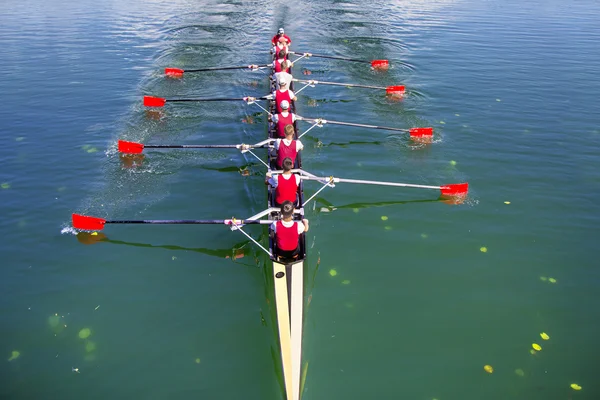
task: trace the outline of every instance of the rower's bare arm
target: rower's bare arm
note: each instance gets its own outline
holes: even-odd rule
[[[305,231],[306,233],[309,229],[309,223],[308,219],[303,219],[302,221],[304,225],[305,229]]]

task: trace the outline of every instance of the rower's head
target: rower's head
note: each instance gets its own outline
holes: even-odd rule
[[[288,83],[286,79],[282,77],[278,80],[279,89],[283,91],[288,90]],[[289,104],[288,105],[289,107]]]
[[[287,112],[289,111],[289,107],[290,105],[288,101],[287,100],[283,100],[280,102],[280,106],[282,110],[282,112]]]
[[[292,201],[286,200],[281,205],[281,212],[283,219],[288,219],[292,217],[294,212],[294,205]]]
[[[289,157],[285,157],[282,162],[282,167],[285,174],[293,169],[293,162],[291,158]]]
[[[278,29],[277,34],[279,35],[283,35],[284,33],[284,28],[282,27]]]
[[[284,131],[286,138],[286,139],[293,140],[293,138],[295,134],[295,130],[293,125],[292,124],[288,124],[284,126]]]
[[[286,57],[286,53],[285,49],[283,49],[278,52],[278,58],[281,59],[282,59]]]
[[[282,71],[287,71],[291,66],[291,62],[289,60],[285,60],[281,62],[280,65]]]

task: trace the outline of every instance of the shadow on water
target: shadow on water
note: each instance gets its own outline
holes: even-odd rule
[[[234,245],[230,248],[222,249],[198,248],[193,248],[166,244],[156,245],[145,243],[129,242],[109,239],[105,234],[101,233],[79,232],[76,237],[79,242],[86,245],[104,243],[146,248],[156,248],[180,251],[187,251],[196,252],[220,258],[227,258],[235,261],[245,257],[247,255],[254,255],[253,251],[250,249],[251,245],[250,240],[245,240]]]
[[[315,200],[317,204],[323,205],[322,212],[324,208],[329,210],[324,212],[329,212],[340,209],[361,209],[377,207],[382,207],[394,205],[403,205],[417,203],[434,203],[438,202],[450,205],[454,205],[462,203],[465,199],[456,199],[441,197],[434,199],[411,200],[401,201],[368,202],[360,202],[342,205],[337,206],[323,198],[317,197]]]

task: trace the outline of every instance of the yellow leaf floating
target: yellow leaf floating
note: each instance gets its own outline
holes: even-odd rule
[[[78,336],[80,337],[78,338],[84,339],[88,338],[91,334],[91,330],[88,328],[84,328],[80,330]]]
[[[539,344],[535,343],[533,343],[532,346],[533,349],[537,351],[541,351],[542,349],[542,348]]]
[[[488,251],[487,247],[481,247],[480,250],[481,252],[486,253]]]
[[[458,163],[454,160],[451,160],[450,163],[452,166],[456,166],[457,164]]]
[[[540,280],[545,282],[546,280],[547,282],[548,278],[544,276],[540,276]]]
[[[543,333],[540,333],[540,337],[544,340],[548,340],[550,339],[549,334],[548,336],[545,332],[541,332]]]
[[[200,364],[201,362],[200,358],[196,358],[195,361],[197,364]]]
[[[381,220],[383,221],[387,221],[388,219],[388,217],[386,216],[381,216]]]
[[[11,353],[11,357],[9,358],[8,359],[9,362],[14,360],[20,357],[20,352],[16,350],[13,350]]]
[[[329,272],[330,276],[334,277],[335,276],[337,275],[337,271],[335,269],[331,269]]]
[[[577,390],[578,391],[582,389],[583,388],[579,385],[575,383],[573,383],[569,386],[574,390]]]
[[[550,278],[552,277],[548,278],[548,280],[549,282],[554,284],[555,283],[558,281],[554,278]]]
[[[504,201],[504,204],[508,205],[512,203],[509,201]]]
[[[493,367],[490,365],[485,365],[483,368],[486,372],[491,374],[492,372],[493,374]]]

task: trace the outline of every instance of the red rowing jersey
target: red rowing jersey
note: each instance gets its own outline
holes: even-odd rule
[[[277,221],[276,226],[276,230],[275,234],[276,242],[278,249],[286,251],[292,251],[297,249],[299,242],[298,221],[294,221],[292,227],[288,228],[283,225],[282,221]]]
[[[278,42],[274,47],[274,49],[273,49],[275,57],[278,57],[279,53],[281,50],[285,50],[285,54],[284,59],[287,59],[288,49],[288,47],[286,46],[281,46]]]
[[[289,178],[287,179],[281,174],[277,175],[277,186],[275,190],[275,199],[276,203],[281,204],[285,201],[288,200],[295,203],[298,186],[296,176],[293,174],[288,175]]]
[[[287,89],[283,91],[279,90],[276,90],[275,94],[275,98],[277,109],[278,114],[280,114],[283,110],[280,105],[283,100],[287,100],[290,104],[292,103],[290,93],[288,89]]]
[[[283,70],[282,71],[281,64],[284,60],[285,62],[285,58],[283,59],[278,59],[274,60],[274,66],[273,66],[275,74],[276,73],[285,72],[289,73],[289,66],[287,69]]]
[[[279,39],[282,37],[284,37],[288,43],[288,45],[291,44],[292,41],[291,41],[290,37],[284,34],[280,36],[281,35],[276,34],[272,39],[272,43],[278,43]]]
[[[276,162],[278,167],[281,168],[283,160],[287,157],[291,158],[291,159],[294,164],[298,153],[296,144],[297,142],[296,140],[292,140],[289,146],[285,145],[284,141],[282,140],[279,145],[277,158]]]
[[[285,137],[285,133],[284,129],[286,125],[291,124],[293,125],[293,121],[294,122],[292,113],[288,113],[287,118],[285,115],[284,117],[282,113],[277,114],[277,133],[279,138],[283,138]]]

